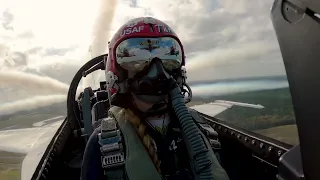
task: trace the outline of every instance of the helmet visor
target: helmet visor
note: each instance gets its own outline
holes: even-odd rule
[[[157,38],[133,38],[122,41],[116,48],[116,60],[119,65],[126,70],[135,72],[140,71],[150,64],[151,60],[155,58],[159,58],[162,62],[164,68],[168,70],[172,70],[176,69],[180,67],[182,62],[182,50],[180,45],[174,38],[168,37],[161,37]]]

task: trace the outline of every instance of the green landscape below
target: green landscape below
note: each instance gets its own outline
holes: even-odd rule
[[[219,119],[233,124],[237,126],[269,137],[286,143],[294,145],[298,144],[298,136],[294,112],[291,99],[289,88],[281,88],[283,89],[266,90],[251,92],[241,93],[230,95],[221,96],[201,97],[195,97],[191,103],[187,106],[212,102],[216,100],[225,100],[232,101],[255,104],[260,104],[265,107],[262,109],[258,109],[245,107],[233,106],[231,109],[227,110],[216,116]]]

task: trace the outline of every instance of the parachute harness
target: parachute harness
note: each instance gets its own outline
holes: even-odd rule
[[[100,149],[101,153],[101,159],[102,167],[104,170],[104,175],[108,177],[108,179],[111,179],[110,177],[114,177],[112,179],[122,179],[124,176],[124,168],[125,162],[124,153],[121,134],[118,123],[112,115],[113,114],[109,113],[109,116],[101,121],[101,131],[98,135],[99,143],[101,145]],[[110,170],[113,169],[112,171]]]

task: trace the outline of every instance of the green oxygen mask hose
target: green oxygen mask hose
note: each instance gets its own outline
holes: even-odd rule
[[[200,130],[193,120],[191,115],[185,104],[183,94],[182,96],[181,90],[176,82],[172,77],[170,84],[171,84],[170,93],[169,93],[171,100],[173,109],[179,121],[182,133],[182,136],[188,151],[190,162],[191,160],[191,168],[193,168],[194,179],[200,180],[204,180],[213,179],[212,164],[210,157],[210,153],[209,148],[206,144],[201,134]]]

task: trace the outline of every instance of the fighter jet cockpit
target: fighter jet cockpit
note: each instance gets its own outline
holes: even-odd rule
[[[2,58],[2,47],[0,43],[0,73],[0,93],[6,94],[0,97],[0,179],[43,180],[53,179],[84,180],[103,179],[134,180],[148,179],[157,180],[251,180],[320,180],[320,175],[316,168],[320,165],[318,140],[320,123],[316,120],[320,114],[317,103],[320,96],[319,73],[320,17],[320,3],[316,1],[284,0],[253,2],[205,1],[171,2],[163,2],[156,5],[148,1],[111,1],[93,2],[92,8],[100,12],[97,23],[87,24],[96,28],[92,32],[94,36],[84,63],[75,60],[67,65],[57,63],[49,66],[45,60],[60,57],[75,58],[89,40],[80,41],[78,36],[88,33],[79,23],[73,23],[80,31],[70,33],[68,40],[79,44],[58,50],[53,47],[33,49],[25,52],[36,60],[23,60],[24,56],[6,49],[7,58]],[[11,17],[19,16],[14,5],[10,5],[1,18],[3,27],[10,31],[10,39],[22,26]],[[90,3],[79,2],[79,9],[91,7]],[[64,47],[62,41],[51,39],[54,45]],[[41,28],[33,36],[42,38]],[[28,34],[18,34],[20,38],[26,38]],[[87,15],[84,22],[93,17]],[[75,14],[82,14],[75,9]],[[44,60],[37,60],[38,55]]]

